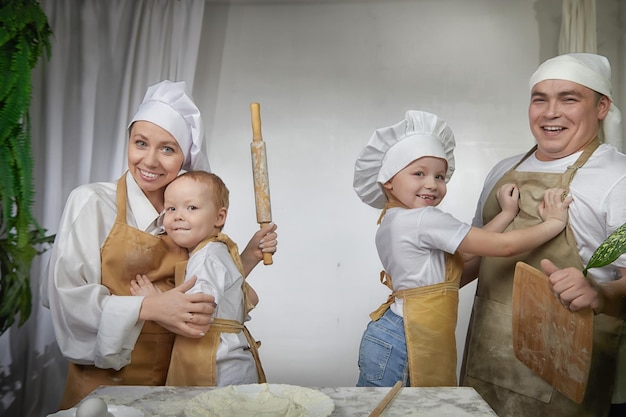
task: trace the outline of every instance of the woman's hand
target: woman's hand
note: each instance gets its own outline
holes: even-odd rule
[[[192,288],[196,281],[196,276],[181,285],[170,290],[144,298],[138,320],[152,320],[173,333],[187,337],[194,338],[202,337],[209,329],[215,309],[214,296],[202,293],[186,294],[184,293]]]
[[[271,223],[264,226],[254,234],[249,242],[241,254],[241,258],[245,276],[247,276],[251,271],[263,258],[263,253],[275,253],[277,250],[277,245],[278,243],[276,229],[277,231],[277,224]]]

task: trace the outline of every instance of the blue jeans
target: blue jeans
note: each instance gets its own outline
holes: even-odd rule
[[[378,321],[370,321],[363,335],[360,346],[358,364],[360,372],[357,384],[358,387],[391,387],[400,379],[405,387],[409,385],[409,380],[406,341],[404,329],[403,318],[397,315],[388,309]]]

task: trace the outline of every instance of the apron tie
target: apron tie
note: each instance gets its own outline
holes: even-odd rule
[[[385,271],[383,269],[380,273],[380,282],[384,285],[388,287],[392,292],[388,297],[387,301],[385,302],[369,315],[372,321],[376,321],[380,319],[384,314],[389,307],[394,303],[395,299],[395,294],[393,291],[391,276]]]

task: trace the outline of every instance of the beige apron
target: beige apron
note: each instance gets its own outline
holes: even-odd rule
[[[457,386],[456,369],[457,358],[455,334],[458,308],[458,294],[460,279],[463,269],[463,262],[461,256],[457,253],[450,255],[445,253],[446,269],[444,282],[427,286],[392,292],[387,301],[371,314],[370,318],[375,321],[379,320],[396,298],[403,298],[403,314],[409,370],[410,386],[417,387],[446,386]],[[381,275],[381,282],[393,291],[391,277],[382,270]]]
[[[249,311],[249,307],[247,291],[247,284],[245,278],[242,287],[245,309],[243,317],[239,321],[215,318],[205,336],[201,338],[189,338],[177,335],[173,347],[166,385],[179,386],[216,386],[216,356],[220,340],[221,333],[238,333],[243,331],[249,345],[251,353],[255,361],[259,383],[266,382],[265,374],[262,367],[258,351],[259,344],[255,341],[243,322]],[[211,241],[219,241],[226,244],[232,257],[240,272],[244,275],[236,244],[224,234],[220,233],[218,237],[210,238],[200,243],[193,252],[195,253]],[[180,285],[184,280],[187,262],[182,262],[176,266],[176,286]]]
[[[138,274],[146,274],[154,284],[164,291],[174,287],[174,265],[188,257],[186,250],[178,247],[166,235],[156,236],[126,225],[126,201],[127,197],[125,175],[117,181],[117,218],[101,249],[101,283],[109,289],[112,295],[130,296],[130,282]],[[133,350],[130,364],[118,371],[111,369],[101,369],[91,365],[82,365],[70,363],[65,391],[61,403],[61,410],[72,407],[99,385],[164,385],[169,364],[174,334],[154,322],[146,321]]]
[[[500,417],[513,416],[549,416],[553,417],[602,416],[607,414],[610,405],[615,372],[616,354],[621,321],[601,314],[594,317],[594,341],[591,370],[587,389],[583,403],[579,405],[562,395],[515,358],[512,345],[512,289],[515,263],[521,260],[539,269],[541,259],[549,258],[559,267],[571,266],[582,269],[583,265],[578,253],[575,239],[568,223],[565,230],[552,240],[529,252],[510,258],[482,257],[477,290],[466,342],[465,357],[461,374],[462,384],[474,387]],[[514,167],[497,182],[486,202],[483,212],[484,225],[490,221],[500,210],[495,194],[499,187],[506,183],[516,183],[520,190],[520,212],[506,230],[526,228],[541,222],[537,208],[547,188],[560,187],[567,190],[576,172],[588,159],[600,143],[597,139],[587,146],[577,161],[562,174],[527,172],[516,172]],[[523,159],[535,152],[536,146]]]

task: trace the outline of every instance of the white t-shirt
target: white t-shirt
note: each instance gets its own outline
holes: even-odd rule
[[[197,282],[187,293],[203,292],[213,295],[217,306],[214,317],[244,322],[244,303],[242,287],[243,278],[232,259],[225,244],[220,242],[210,242],[190,257],[185,274],[185,281],[197,275]],[[242,331],[238,333],[221,333],[220,340],[216,356],[216,385],[221,386],[258,383],[258,378],[255,361],[249,349],[247,340]]]
[[[376,235],[376,244],[381,262],[385,270],[392,278],[394,290],[400,290],[426,286],[444,282],[445,276],[445,252],[453,254],[469,231],[471,226],[456,219],[452,216],[435,207],[427,207],[416,209],[393,208],[388,209],[380,225]],[[397,298],[391,308],[394,313],[402,316],[402,299]]]
[[[569,207],[569,220],[583,264],[586,264],[595,250],[610,234],[626,222],[626,156],[618,151],[611,145],[601,144],[574,176],[569,188],[573,200]],[[473,222],[475,227],[482,227],[482,210],[488,196],[497,181],[525,155],[518,155],[506,159],[497,164],[487,176]],[[516,169],[519,171],[555,173],[562,173],[577,160],[581,152],[553,161],[539,161],[533,154]],[[609,267],[591,269],[590,272],[597,281],[602,282],[618,279],[622,276],[616,267],[626,268],[626,255],[623,255]]]

